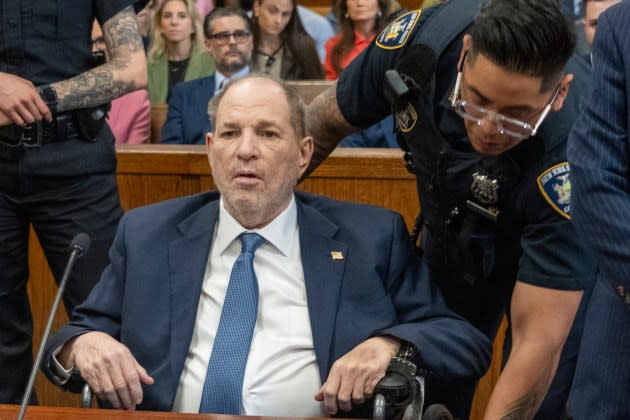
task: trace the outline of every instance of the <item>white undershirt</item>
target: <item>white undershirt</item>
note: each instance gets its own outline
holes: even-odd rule
[[[297,212],[294,197],[288,207],[267,226],[255,231],[267,240],[255,252],[254,267],[259,287],[258,313],[244,377],[241,414],[246,415],[324,417],[323,405],[313,399],[321,384],[313,343],[306,297],[297,223]],[[177,391],[173,411],[182,412],[198,412],[209,359],[219,321],[232,267],[241,250],[241,244],[237,237],[246,230],[226,211],[221,200],[218,220],[210,251],[200,298],[194,332]]]

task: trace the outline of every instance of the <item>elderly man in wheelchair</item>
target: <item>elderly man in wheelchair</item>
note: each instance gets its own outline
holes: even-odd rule
[[[78,371],[98,397],[118,408],[166,411],[306,417],[362,415],[358,411],[374,393],[378,381],[384,377],[391,359],[408,346],[417,350],[413,361],[444,381],[473,380],[482,376],[489,365],[491,346],[487,337],[447,307],[427,267],[418,257],[401,216],[385,209],[334,200],[293,190],[313,154],[313,139],[305,133],[305,107],[295,91],[269,76],[253,75],[230,82],[210,103],[214,131],[206,136],[206,149],[217,191],[194,195],[131,210],[123,216],[110,252],[110,264],[86,301],[74,311],[70,323],[57,332],[47,345],[42,367],[52,382],[72,388],[71,371]],[[417,396],[415,372],[404,376]]]

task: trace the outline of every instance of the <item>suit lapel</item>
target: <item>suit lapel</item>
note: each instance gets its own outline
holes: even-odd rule
[[[178,226],[181,236],[170,242],[169,247],[169,259],[168,263],[171,288],[171,362],[176,385],[182,370],[189,348],[194,329],[200,295],[211,243],[218,214],[219,199],[216,199],[205,205]]]
[[[334,334],[339,295],[346,261],[341,256],[347,255],[347,244],[332,239],[339,228],[313,207],[303,204],[297,195],[298,219],[301,253],[310,319],[314,346],[322,380],[326,379],[330,366],[332,338]]]
[[[198,85],[196,86],[192,96],[191,97],[194,102],[193,103],[199,111],[200,115],[207,119],[207,113],[208,103],[214,95],[215,87],[215,79],[216,77],[214,73],[213,75],[200,79]]]

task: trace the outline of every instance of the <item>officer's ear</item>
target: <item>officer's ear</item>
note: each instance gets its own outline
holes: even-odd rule
[[[463,45],[457,65],[457,69],[459,72],[462,68],[467,51],[468,52],[470,45],[471,37],[469,34],[465,34],[463,38]]]
[[[563,106],[565,100],[569,92],[570,85],[573,79],[573,75],[569,73],[569,74],[564,75],[560,83],[560,88],[557,96],[551,108],[551,112],[556,112],[560,110]]]

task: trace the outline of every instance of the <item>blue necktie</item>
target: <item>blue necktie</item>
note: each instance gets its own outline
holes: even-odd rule
[[[236,415],[240,414],[243,378],[257,315],[258,301],[258,285],[253,266],[254,253],[265,239],[256,233],[244,233],[239,236],[242,244],[242,250],[233,266],[213,347],[206,375],[199,411],[201,413],[229,414]]]

